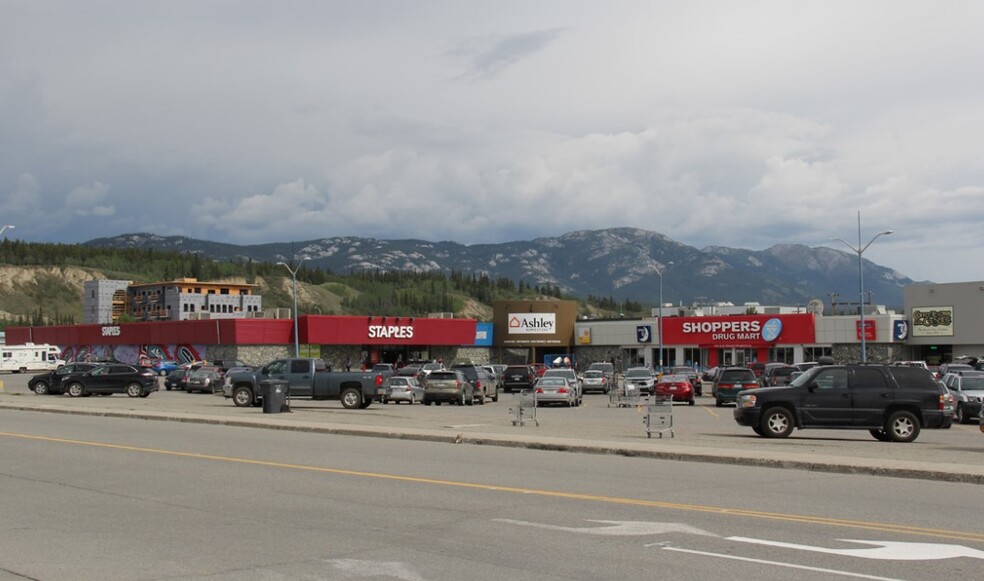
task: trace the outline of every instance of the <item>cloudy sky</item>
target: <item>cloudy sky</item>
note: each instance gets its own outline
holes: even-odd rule
[[[846,247],[828,239],[842,237],[856,245],[861,211],[863,241],[890,228],[863,256],[920,281],[984,280],[984,18],[984,3],[977,1],[585,1],[221,0],[0,0],[0,223],[17,226],[3,234],[27,241],[77,242],[121,233],[150,232],[240,243],[304,240],[342,235],[490,243],[557,235],[576,230],[629,226],[653,230],[695,247],[718,245],[763,249],[781,242]]]

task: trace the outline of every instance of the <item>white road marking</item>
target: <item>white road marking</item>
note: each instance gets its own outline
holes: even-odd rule
[[[372,561],[349,559],[335,559],[326,561],[336,569],[343,571],[348,575],[359,577],[390,577],[407,581],[424,581],[423,577],[411,569],[408,564],[400,562]]]
[[[900,579],[883,577],[838,570],[813,567],[775,561],[771,561],[744,557],[671,547],[663,547],[664,550],[686,553],[697,555],[727,559],[735,560],[752,563],[769,565],[829,574],[833,574],[850,577],[880,581],[904,581]]]
[[[621,521],[589,520],[585,522],[590,522],[613,525],[600,527],[567,527],[507,519],[493,519],[494,522],[499,522],[549,530],[569,532],[592,535],[609,536],[637,536],[672,533],[684,533],[705,536],[717,537],[718,535],[681,523],[664,523],[637,521]]]
[[[742,537],[727,537],[726,540],[829,554],[879,560],[901,560],[905,561],[928,560],[937,560],[964,557],[984,559],[984,551],[979,550],[960,545],[902,542],[837,539],[842,542],[857,543],[873,546],[869,548],[836,549]]]

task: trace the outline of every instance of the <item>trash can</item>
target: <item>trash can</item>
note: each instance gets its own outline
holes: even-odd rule
[[[262,397],[262,406],[264,414],[271,413],[281,413],[286,406],[286,402],[289,386],[289,381],[280,379],[267,379],[259,382],[259,386]]]

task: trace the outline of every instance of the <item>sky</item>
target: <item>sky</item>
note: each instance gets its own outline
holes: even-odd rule
[[[0,0],[0,225],[15,225],[2,235],[24,241],[73,243],[138,231],[245,244],[353,236],[485,244],[557,236],[569,232],[629,226],[658,232],[686,245],[755,248],[792,243],[852,250],[834,237],[862,246],[881,231],[894,230],[868,247],[863,257],[917,280],[948,282],[984,280],[984,45],[984,1],[790,1],[468,0],[192,0]]]

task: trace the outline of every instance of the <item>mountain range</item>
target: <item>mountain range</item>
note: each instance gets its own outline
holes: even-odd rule
[[[632,227],[570,232],[561,236],[492,244],[465,245],[450,241],[386,240],[345,236],[306,241],[239,245],[182,237],[137,233],[90,240],[83,245],[113,248],[142,248],[198,254],[207,259],[223,261],[242,260],[295,263],[304,258],[304,267],[319,267],[340,274],[365,270],[394,271],[486,273],[493,278],[504,277],[534,285],[557,285],[565,294],[583,298],[591,295],[658,305],[661,273],[663,302],[686,305],[728,302],[738,305],[754,301],[766,305],[804,306],[813,298],[829,303],[828,296],[834,293],[839,303],[858,302],[858,255],[830,248],[781,243],[761,251],[722,247],[694,248],[657,233]],[[903,287],[914,282],[899,272],[864,260],[864,279],[867,301],[892,307],[903,306]]]

